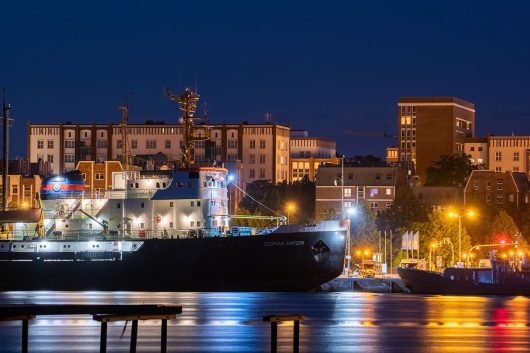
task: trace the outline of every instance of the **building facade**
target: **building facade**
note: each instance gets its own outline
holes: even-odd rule
[[[470,203],[477,201],[493,205],[498,208],[510,210],[518,209],[522,207],[528,207],[529,199],[529,188],[527,176],[523,173],[511,172],[498,172],[487,170],[473,170],[468,180],[464,189],[464,199],[465,203]]]
[[[487,138],[466,138],[464,145],[464,153],[469,156],[470,156],[470,160],[473,165],[481,168],[482,169],[489,169],[488,146]]]
[[[405,164],[409,174],[416,176],[419,183],[424,183],[426,179],[426,171],[433,161],[437,160],[443,155],[450,155],[464,152],[464,139],[475,136],[475,109],[474,104],[454,97],[405,97],[398,100],[398,150],[399,160]]]
[[[331,140],[309,137],[306,131],[298,131],[295,133],[291,133],[290,142],[290,181],[297,181],[301,180],[306,176],[313,182],[315,179],[320,165],[331,164],[336,164],[340,163],[340,159],[336,157],[336,142]]]
[[[269,180],[274,183],[289,180],[290,136],[290,127],[274,124],[251,124],[243,122],[239,124],[220,124],[208,125],[210,132],[210,140],[196,142],[195,157],[196,164],[208,164],[240,161],[244,166],[244,171],[237,183],[242,187],[256,180]],[[57,174],[74,169],[79,161],[94,161],[99,164],[109,160],[122,160],[122,135],[118,124],[29,124],[28,129],[28,153],[31,162],[45,160],[50,163],[53,174]],[[183,142],[182,128],[181,124],[166,124],[162,122],[151,122],[147,124],[130,124],[127,129],[129,149],[134,160],[134,155],[151,155],[161,152],[167,156],[168,162],[179,161],[182,157],[181,146]],[[205,137],[205,128],[197,132]]]
[[[382,211],[391,205],[395,197],[397,187],[404,185],[405,179],[403,169],[392,167],[343,167],[321,167],[316,180],[316,207],[323,209],[335,209],[339,215],[342,209],[346,210],[358,203],[364,203],[374,211]],[[341,184],[341,180],[344,180],[344,185]]]
[[[38,174],[31,177],[27,177],[19,174],[10,174],[7,179],[8,183],[7,188],[7,204],[9,209],[16,209],[30,207],[35,208],[39,206],[36,200],[36,193],[40,192],[42,179]],[[2,197],[2,185],[3,179],[0,177],[0,200]]]

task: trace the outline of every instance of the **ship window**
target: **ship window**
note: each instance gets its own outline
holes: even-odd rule
[[[63,245],[63,248],[66,248],[66,245]]]
[[[117,207],[118,209],[121,208],[121,204],[119,203],[117,203]]]
[[[177,188],[182,188],[184,186],[182,182],[178,182],[177,184]]]
[[[13,248],[16,248],[16,245],[13,245]]]
[[[190,181],[187,182],[187,187],[190,188],[192,188],[192,182]]]
[[[166,183],[162,183],[162,187],[165,188],[166,188]]]
[[[203,182],[203,187],[206,187],[207,185],[207,183],[205,182]]]
[[[139,184],[137,183],[135,183],[135,188],[138,188],[139,186]]]
[[[160,188],[160,183],[158,182],[157,181],[156,186],[157,189]]]
[[[194,227],[194,221],[190,221],[190,227]]]
[[[174,223],[173,222],[169,222],[169,228],[173,228]]]
[[[140,206],[142,208],[144,208],[144,203],[141,203]]]
[[[191,207],[194,207],[194,201],[191,201],[190,204]]]
[[[200,221],[197,221],[197,227],[200,227],[201,223]]]
[[[200,201],[197,201],[197,207],[200,207],[201,203]]]
[[[24,248],[24,245],[21,245],[22,248]]]
[[[169,203],[169,207],[173,207],[174,203],[172,201],[170,202]]]
[[[144,229],[145,225],[145,223],[140,223],[140,228],[143,229]]]

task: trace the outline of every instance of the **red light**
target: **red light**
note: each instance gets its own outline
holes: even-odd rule
[[[501,240],[500,243],[502,245],[506,244],[505,243],[505,240]]]

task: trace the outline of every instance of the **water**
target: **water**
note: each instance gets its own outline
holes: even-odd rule
[[[300,326],[300,352],[473,352],[528,351],[530,344],[529,298],[523,297],[424,296],[400,294],[334,293],[203,293],[53,292],[0,292],[0,303],[140,304],[169,303],[183,305],[183,314],[168,323],[168,352],[269,352],[270,327],[261,320],[264,315],[294,313],[307,315],[307,319]],[[99,324],[87,316],[42,316],[30,323],[29,352],[99,352]],[[152,321],[139,323],[138,352],[159,352],[160,322]],[[0,326],[0,352],[20,352],[20,322],[2,322]],[[108,352],[129,352],[130,323],[122,337],[123,322],[109,324]],[[291,352],[292,325],[280,325],[279,330],[279,352]]]

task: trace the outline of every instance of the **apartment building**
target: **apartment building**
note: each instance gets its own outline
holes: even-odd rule
[[[329,164],[340,164],[340,159],[336,157],[336,142],[332,140],[322,139],[321,138],[309,137],[306,130],[299,131],[291,132],[290,141],[290,181],[296,181],[301,180],[306,176],[313,181],[315,180],[319,166]]]
[[[216,124],[208,125],[210,132],[210,141],[197,141],[195,147],[195,160],[197,164],[218,163],[241,161],[245,167],[238,184],[241,188],[256,180],[269,180],[274,183],[289,180],[290,127],[277,124],[251,124],[243,122],[238,124]],[[28,124],[28,148],[30,161],[45,160],[50,163],[53,174],[57,174],[74,169],[79,161],[94,161],[99,164],[109,160],[122,160],[122,135],[118,124]],[[182,126],[178,124],[168,124],[150,121],[145,124],[129,124],[127,129],[129,149],[133,157],[137,155],[153,155],[160,152],[166,155],[169,161],[179,161],[182,156]],[[199,124],[197,136],[205,136],[206,129],[201,129]]]
[[[420,184],[424,183],[426,178],[426,171],[433,161],[437,160],[443,155],[450,155],[464,152],[464,139],[475,136],[475,109],[474,104],[454,97],[403,97],[398,100],[398,150],[399,160],[407,167],[409,175],[414,175]]]
[[[464,153],[469,156],[470,156],[470,160],[473,165],[481,168],[482,169],[488,169],[489,165],[488,149],[488,145],[487,138],[466,138],[464,145]]]
[[[316,181],[316,206],[325,209],[335,209],[340,213],[342,200],[344,209],[350,208],[355,204],[363,202],[374,211],[382,211],[391,205],[395,197],[397,187],[404,185],[405,181],[405,177],[403,169],[394,167],[343,167],[328,166],[320,168]],[[342,187],[342,179],[345,183]]]
[[[518,209],[522,207],[528,207],[529,201],[529,184],[527,176],[523,173],[513,172],[497,172],[489,170],[473,170],[464,189],[464,200],[466,203],[475,201],[479,201],[495,205],[496,207],[511,210]]]
[[[19,174],[9,174],[7,180],[7,202],[8,208],[13,209],[29,207],[38,207],[38,204],[35,198],[37,192],[40,192],[42,179],[38,174],[31,177],[24,176]],[[2,197],[2,186],[3,180],[0,176],[0,200]]]

